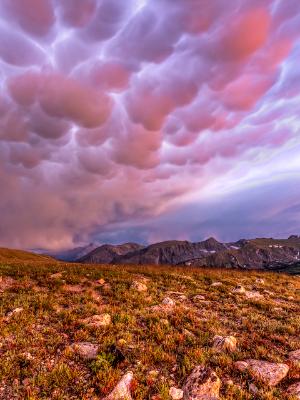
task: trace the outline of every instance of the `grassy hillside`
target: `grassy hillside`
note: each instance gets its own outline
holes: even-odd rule
[[[55,261],[51,257],[43,255],[33,253],[21,250],[12,249],[4,248],[0,248],[0,262],[20,262],[24,261],[25,262],[35,261],[48,262],[52,260]]]
[[[12,399],[66,399],[102,399],[112,390],[122,375],[129,370],[133,371],[134,379],[131,389],[133,400],[168,400],[170,386],[181,388],[194,366],[201,364],[211,367],[222,380],[220,399],[259,399],[263,400],[290,399],[286,394],[286,388],[295,381],[289,375],[273,389],[254,381],[258,394],[253,395],[253,379],[246,373],[237,371],[233,362],[250,358],[275,362],[284,362],[289,352],[300,348],[299,314],[299,299],[300,279],[282,274],[263,273],[238,271],[157,267],[109,266],[23,262],[8,263],[6,258],[5,264],[0,262],[0,305],[0,398],[5,400]],[[231,353],[217,352],[212,347],[214,335],[231,335],[237,338],[237,349]],[[98,356],[93,360],[86,360],[74,351],[74,343],[87,342],[98,346]],[[107,315],[112,317],[107,326],[93,326],[89,321],[93,315]],[[233,292],[236,285],[243,285],[247,294]],[[171,300],[174,305],[163,305]]]

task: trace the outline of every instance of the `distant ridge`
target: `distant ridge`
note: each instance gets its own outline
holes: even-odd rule
[[[166,264],[175,265],[184,265],[198,267],[214,267],[244,269],[277,270],[285,270],[292,268],[295,272],[299,271],[300,259],[300,237],[295,234],[286,239],[261,238],[251,239],[242,239],[236,242],[226,243],[222,243],[213,238],[194,243],[187,241],[168,241],[152,244],[148,246],[142,246],[135,243],[130,243],[119,245],[102,245],[75,261],[84,263],[95,264],[130,264],[141,265],[145,264],[160,265]]]

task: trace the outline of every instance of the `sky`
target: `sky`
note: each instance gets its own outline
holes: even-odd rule
[[[63,249],[91,242],[116,243],[131,241],[146,243],[171,239],[199,241],[211,236],[224,241],[231,241],[246,237],[284,237],[300,231],[300,0],[4,0],[0,0],[0,245],[5,247]]]

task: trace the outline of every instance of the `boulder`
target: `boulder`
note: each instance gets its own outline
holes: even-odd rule
[[[220,379],[213,370],[202,365],[200,365],[195,368],[187,379],[183,388],[183,400],[219,400],[219,393],[221,385],[221,381]]]
[[[132,400],[130,389],[131,383],[133,379],[133,373],[130,371],[125,374],[114,389],[113,390],[104,400]]]
[[[263,383],[269,386],[275,386],[284,378],[285,378],[289,370],[289,366],[285,364],[279,363],[272,363],[265,361],[256,360],[250,359],[251,360],[240,361],[235,363],[235,367],[242,372],[247,371],[251,377],[255,380]]]
[[[237,343],[237,341],[235,337],[231,336],[225,336],[227,337],[219,336],[218,335],[213,338],[213,349],[219,352],[232,352],[236,351]]]
[[[293,351],[289,353],[288,358],[287,364],[289,365],[290,369],[290,375],[291,377],[296,379],[300,379],[300,348],[299,350]]]

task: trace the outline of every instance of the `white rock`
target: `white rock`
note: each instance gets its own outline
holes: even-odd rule
[[[114,389],[104,400],[132,400],[131,394],[130,391],[130,386],[133,379],[133,374],[130,370],[130,372],[126,373],[122,378]]]
[[[246,292],[246,289],[241,285],[237,285],[233,290],[232,292],[235,293],[242,294]]]
[[[183,398],[183,390],[179,389],[175,387],[171,387],[169,391],[169,394],[172,400],[179,400]]]

